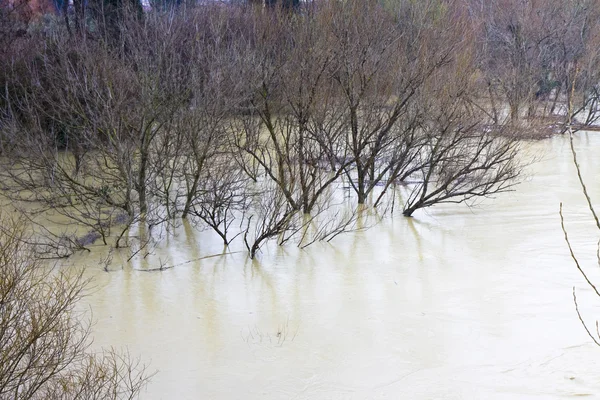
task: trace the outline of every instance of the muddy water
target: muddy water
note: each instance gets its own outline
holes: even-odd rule
[[[600,314],[600,299],[594,298],[571,262],[562,237],[558,210],[561,200],[575,247],[593,278],[600,282],[600,272],[595,259],[595,244],[598,239],[579,188],[566,138],[557,138],[524,146],[538,161],[527,170],[528,178],[517,190],[472,208],[461,205],[447,205],[417,212],[411,220],[398,215],[369,230],[338,237],[331,245],[317,244],[301,252],[293,247],[267,247],[255,262],[242,253],[184,263],[223,250],[218,240],[183,225],[147,258],[127,265],[125,253],[115,253],[110,273],[103,272],[96,259],[102,251],[70,260],[75,264],[86,264],[96,289],[88,299],[95,321],[94,346],[126,346],[158,370],[142,399],[497,399],[560,398],[600,394],[600,348],[594,347],[579,324],[572,300],[572,287],[576,285],[583,314],[591,320]],[[580,134],[576,140],[583,171],[588,178],[589,188],[600,204],[600,133]],[[160,261],[179,266],[162,272],[142,272],[134,270],[158,265]]]

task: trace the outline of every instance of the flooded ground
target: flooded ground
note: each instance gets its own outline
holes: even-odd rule
[[[411,220],[398,215],[366,231],[340,236],[330,244],[317,244],[301,251],[293,247],[267,246],[255,261],[248,260],[245,252],[185,263],[223,250],[220,241],[183,225],[145,260],[127,264],[125,254],[115,253],[111,273],[104,272],[96,259],[103,255],[101,250],[68,260],[75,265],[85,264],[96,288],[88,300],[94,319],[94,346],[127,346],[132,354],[139,355],[157,372],[142,399],[541,399],[592,396],[600,394],[600,349],[594,346],[579,323],[573,304],[572,287],[576,286],[582,311],[592,324],[600,314],[600,299],[594,298],[570,259],[560,228],[559,203],[564,202],[566,220],[576,249],[592,277],[600,283],[600,270],[595,258],[596,231],[579,188],[565,136],[526,145],[527,151],[540,161],[529,167],[527,180],[514,191],[470,209],[463,205],[446,205],[418,211]],[[600,208],[600,133],[579,134],[576,143],[590,190]],[[162,272],[135,271],[161,262],[180,265]]]

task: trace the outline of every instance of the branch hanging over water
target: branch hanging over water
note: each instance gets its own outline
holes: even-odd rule
[[[562,203],[561,201],[560,206],[559,214],[561,219],[561,227],[564,234],[564,239],[568,246],[570,253],[571,257],[574,261],[578,270],[580,271],[586,281],[600,298],[600,293],[597,288],[590,280],[582,268],[574,252],[569,239],[568,234],[565,227],[563,214],[562,211]]]
[[[594,341],[596,345],[600,346],[600,343],[596,337],[594,337],[588,328],[582,317],[578,306],[576,294],[575,287],[573,287],[573,298],[577,314],[580,321],[590,338]],[[598,321],[596,321],[596,329],[598,333]],[[600,333],[599,336],[600,338]]]
[[[189,260],[181,263],[169,266],[163,265],[157,268],[145,269],[134,269],[134,271],[145,272],[154,272],[167,270],[194,262],[206,259],[218,257],[227,255],[231,255],[241,253],[239,250],[235,252],[231,252],[219,254],[215,254],[194,259]]]
[[[569,126],[569,132],[570,146],[573,157],[573,161],[577,171],[578,179],[581,185],[583,193],[585,197],[590,210],[594,218],[597,227],[600,231],[600,221],[592,203],[591,199],[588,193],[587,188],[582,177],[581,170],[579,165],[577,161],[577,154],[574,147],[573,136],[573,131]]]

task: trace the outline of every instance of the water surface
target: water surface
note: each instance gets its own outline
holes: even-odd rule
[[[598,236],[577,181],[567,138],[558,137],[525,145],[528,154],[539,160],[527,169],[527,180],[513,191],[471,208],[461,205],[446,205],[419,211],[410,219],[397,215],[368,230],[337,237],[331,244],[316,244],[304,250],[288,247],[267,246],[254,262],[242,253],[184,263],[223,250],[219,239],[208,233],[182,226],[147,258],[126,263],[126,252],[114,254],[111,273],[104,272],[97,259],[104,255],[102,249],[69,260],[70,264],[85,265],[96,289],[87,300],[95,318],[94,346],[127,346],[132,354],[141,356],[158,372],[141,398],[148,399],[527,399],[566,398],[600,394],[600,349],[594,346],[579,323],[572,301],[572,287],[576,285],[583,314],[591,320],[600,315],[600,299],[594,298],[571,261],[560,229],[559,202],[563,202],[568,226],[575,247],[593,279],[600,283],[600,271],[594,255]],[[597,179],[600,166],[600,133],[581,133],[576,139],[580,161],[591,193],[600,203],[600,186]],[[179,266],[162,272],[140,272],[135,269],[159,266],[159,262]]]

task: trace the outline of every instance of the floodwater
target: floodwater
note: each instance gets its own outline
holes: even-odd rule
[[[570,259],[560,227],[559,203],[563,201],[566,223],[575,249],[592,279],[600,283],[600,271],[595,254],[598,235],[578,184],[566,136],[556,138],[524,145],[529,155],[538,160],[527,169],[528,178],[516,190],[471,208],[461,205],[445,205],[416,212],[412,220],[397,215],[368,230],[337,237],[331,244],[318,243],[306,249],[268,245],[253,262],[243,252],[185,263],[223,250],[219,241],[208,233],[181,226],[146,258],[127,263],[125,253],[114,253],[110,272],[104,272],[98,262],[103,249],[70,259],[70,263],[86,266],[95,288],[87,299],[94,318],[94,346],[125,346],[157,372],[141,398],[145,399],[548,399],[600,395],[600,348],[594,345],[581,326],[573,305],[572,288],[576,286],[582,313],[592,326],[600,315],[600,298],[595,298]],[[600,205],[600,133],[579,133],[575,139],[580,161],[590,192]],[[158,266],[160,262],[178,266],[161,272],[143,272],[138,269]]]

